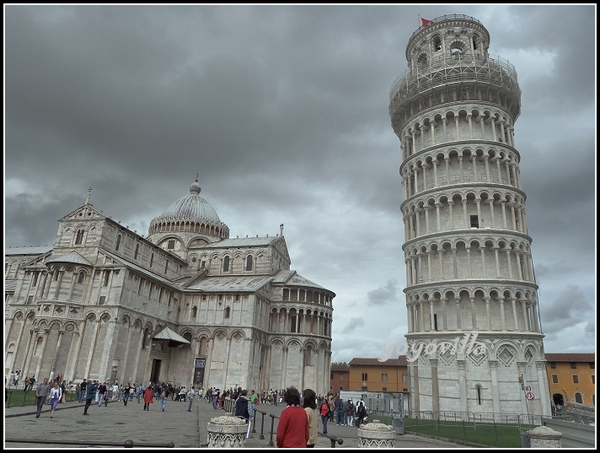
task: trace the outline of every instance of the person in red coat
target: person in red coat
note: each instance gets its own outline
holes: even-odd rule
[[[277,429],[276,440],[278,448],[306,448],[309,438],[309,426],[308,417],[305,410],[300,406],[300,393],[296,388],[292,387],[284,393],[284,400],[288,405],[282,412]]]
[[[144,392],[143,396],[144,402],[144,409],[142,410],[148,410],[149,412],[150,403],[153,403],[153,389],[151,385],[149,385]]]

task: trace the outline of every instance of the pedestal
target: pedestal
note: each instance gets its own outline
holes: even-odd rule
[[[362,425],[358,430],[358,448],[394,448],[396,436],[396,432],[393,427],[382,423],[376,419],[371,422]]]
[[[562,433],[556,431],[546,426],[539,426],[534,429],[527,432],[530,438],[530,448],[540,449],[553,448],[562,448],[561,441]]]
[[[208,448],[245,448],[245,444],[247,428],[245,420],[235,417],[230,414],[212,418],[207,425],[207,436]]]

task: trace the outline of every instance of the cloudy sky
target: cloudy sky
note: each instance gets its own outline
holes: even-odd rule
[[[523,5],[194,5],[96,6],[5,5],[5,142],[5,247],[52,245],[58,228],[58,219],[82,205],[91,186],[93,207],[145,236],[151,219],[161,214],[172,202],[186,195],[198,172],[202,194],[229,227],[232,237],[276,235],[281,222],[295,271],[334,292],[333,361],[348,361],[356,357],[382,357],[384,348],[404,343],[407,324],[405,301],[404,231],[401,213],[400,144],[391,127],[388,109],[390,87],[407,69],[405,50],[409,38],[420,25],[420,17],[432,19],[448,14],[465,14],[480,20],[491,34],[489,53],[509,61],[516,68],[522,93],[522,112],[515,125],[515,143],[521,155],[521,178],[527,197],[527,221],[531,237],[546,352],[595,352],[596,225],[596,4],[535,6]]]

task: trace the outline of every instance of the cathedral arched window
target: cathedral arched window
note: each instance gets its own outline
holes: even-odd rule
[[[480,384],[476,385],[477,397],[477,403],[478,405],[482,405],[482,388]]]
[[[190,343],[188,344],[183,344],[182,347],[188,349],[192,348],[191,347],[192,341],[192,334],[188,332],[187,332],[183,334],[183,338],[184,338]]]
[[[289,314],[290,328],[290,332],[292,333],[296,333],[297,331],[297,326],[298,316],[296,310],[297,309],[291,308]]]
[[[79,271],[77,282],[78,284],[82,284],[84,282],[85,276],[85,274],[82,270],[80,273]]]
[[[142,349],[146,349],[147,348],[148,334],[148,329],[145,329],[143,333],[142,342]]]
[[[192,319],[195,320],[197,315],[197,308],[195,305],[192,309]]]
[[[118,251],[119,249],[122,238],[123,237],[119,234],[117,238],[115,250]]]
[[[78,245],[83,244],[84,230],[81,229],[77,231],[76,235],[75,244]]]
[[[230,317],[230,313],[231,311],[230,307],[226,307],[225,310],[224,314],[224,318],[227,319]]]
[[[253,259],[252,255],[248,255],[246,259],[246,271],[251,271],[253,268]]]
[[[230,258],[229,256],[225,256],[223,260],[223,272],[228,272],[229,270]]]

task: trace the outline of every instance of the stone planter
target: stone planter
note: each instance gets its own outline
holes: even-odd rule
[[[235,417],[228,413],[222,416],[213,417],[207,425],[207,438],[208,448],[245,448],[246,440],[247,426],[246,422],[242,419]]]
[[[561,441],[562,433],[556,431],[546,426],[539,426],[527,432],[530,438],[530,448],[542,449],[553,448],[562,448]]]
[[[358,428],[358,448],[394,448],[396,436],[396,432],[393,427],[382,423],[376,419],[371,422],[365,424]]]

